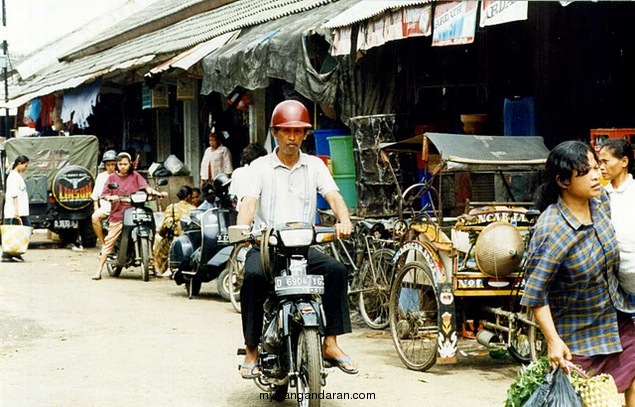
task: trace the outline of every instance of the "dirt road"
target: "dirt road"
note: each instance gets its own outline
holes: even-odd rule
[[[89,279],[97,263],[97,248],[77,252],[44,244],[27,252],[24,263],[0,264],[0,406],[218,406],[233,405],[266,406],[270,402],[260,399],[259,391],[252,382],[240,379],[237,370],[236,350],[242,343],[240,316],[216,294],[215,283],[204,284],[200,298],[188,300],[184,288],[167,279],[152,279],[144,284],[138,272],[123,272],[120,278],[104,277],[100,282]],[[460,344],[462,355],[458,364],[433,367],[428,373],[407,370],[396,355],[388,332],[370,331],[357,322],[353,334],[341,337],[339,344],[359,362],[360,374],[352,377],[335,369],[328,375],[325,397],[363,397],[367,400],[326,400],[324,406],[390,405],[409,406],[503,406],[507,389],[520,368],[509,356],[499,360],[489,358],[483,348],[470,341]],[[46,235],[36,235],[35,240],[45,241]],[[296,401],[287,401],[281,405],[294,406]]]

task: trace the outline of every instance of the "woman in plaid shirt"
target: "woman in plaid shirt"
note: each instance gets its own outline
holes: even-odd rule
[[[635,326],[629,314],[635,311],[635,305],[618,285],[619,253],[610,217],[609,198],[600,183],[600,170],[595,152],[587,145],[578,141],[566,141],[555,147],[547,158],[545,180],[536,193],[536,206],[542,211],[530,243],[527,271],[528,278],[521,303],[532,308],[537,321],[547,341],[550,365],[566,367],[566,359],[595,374],[606,373],[613,375],[619,391],[625,393],[627,406],[635,407]]]

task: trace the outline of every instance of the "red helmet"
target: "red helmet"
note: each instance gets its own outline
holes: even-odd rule
[[[309,113],[305,106],[301,102],[294,100],[287,100],[278,104],[274,109],[271,120],[270,128],[278,127],[301,128],[313,128],[310,122]]]

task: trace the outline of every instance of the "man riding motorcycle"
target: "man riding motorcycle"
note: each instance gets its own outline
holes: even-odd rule
[[[328,169],[319,158],[302,153],[300,148],[311,126],[308,111],[304,105],[298,101],[288,100],[277,105],[272,115],[270,128],[279,145],[272,153],[253,162],[249,168],[249,185],[245,185],[244,196],[241,202],[237,225],[265,224],[270,227],[289,221],[313,222],[316,209],[316,192],[320,193],[329,204],[338,220],[335,226],[339,238],[351,235],[352,227],[347,207]],[[337,367],[345,373],[354,374],[358,372],[356,365],[337,345],[337,335],[351,332],[347,292],[347,273],[344,266],[331,257],[314,249],[309,250],[308,265],[310,274],[324,274],[326,291],[322,298],[327,323],[323,345],[323,356],[326,364]],[[262,272],[259,250],[252,248],[246,256],[244,281],[241,290],[243,331],[246,348],[245,358],[239,369],[241,376],[246,379],[253,379],[260,375],[258,344],[262,329],[263,315],[263,303],[266,297],[267,282]]]

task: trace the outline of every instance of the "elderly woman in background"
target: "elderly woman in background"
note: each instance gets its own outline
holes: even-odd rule
[[[218,173],[223,173],[229,176],[233,172],[232,157],[228,148],[223,145],[220,137],[213,131],[209,133],[209,146],[205,151],[201,164],[200,175],[200,186],[202,189],[205,182],[212,182]]]
[[[158,276],[167,277],[171,277],[171,272],[167,267],[169,251],[172,242],[175,236],[179,236],[182,232],[179,221],[183,217],[187,217],[190,211],[197,208],[192,203],[193,190],[190,186],[184,185],[178,190],[177,195],[179,202],[168,205],[164,211],[164,217],[158,233],[159,236],[155,239],[155,244],[153,249],[155,266],[155,272]]]

